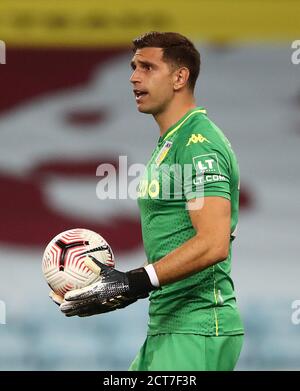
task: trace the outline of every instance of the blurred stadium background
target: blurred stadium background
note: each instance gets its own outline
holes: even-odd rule
[[[245,1],[223,0],[201,1],[120,1],[4,1],[0,3],[0,39],[6,43],[6,64],[0,64],[0,203],[1,213],[0,236],[0,292],[1,308],[7,307],[0,319],[0,370],[126,370],[145,337],[147,320],[147,302],[141,301],[122,311],[87,319],[65,319],[48,298],[48,289],[41,272],[41,258],[45,246],[54,235],[65,229],[83,227],[98,231],[112,244],[116,255],[118,268],[124,270],[141,265],[145,259],[141,239],[138,211],[135,200],[99,200],[96,196],[96,167],[103,162],[111,162],[118,168],[118,155],[128,155],[128,164],[146,162],[158,137],[158,131],[152,119],[137,112],[129,81],[130,41],[138,35],[149,30],[182,32],[194,40],[202,55],[202,68],[197,88],[198,103],[208,109],[209,116],[221,127],[231,140],[238,156],[241,172],[241,206],[239,235],[234,244],[233,271],[239,305],[243,316],[246,332],[245,343],[237,370],[300,369],[300,326],[292,323],[292,302],[299,298],[299,226],[300,74],[300,66],[291,63],[291,42],[299,38],[299,1]]]

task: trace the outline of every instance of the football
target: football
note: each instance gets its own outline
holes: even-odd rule
[[[49,243],[44,251],[42,263],[42,269],[45,279],[52,290],[58,295],[63,296],[70,290],[82,288],[95,282],[100,279],[99,272],[99,268],[92,262],[93,258],[111,267],[115,266],[114,256],[111,248],[107,241],[99,234],[90,230],[78,228],[62,232],[53,238]]]

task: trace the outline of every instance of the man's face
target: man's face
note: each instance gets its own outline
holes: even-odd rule
[[[132,84],[138,110],[141,112],[155,115],[164,111],[174,96],[173,79],[173,73],[170,65],[163,61],[163,50],[160,48],[148,47],[146,48],[138,49],[135,53],[131,63],[133,71],[130,80]]]

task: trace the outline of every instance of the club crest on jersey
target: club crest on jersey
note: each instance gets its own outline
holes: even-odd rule
[[[163,160],[164,160],[172,145],[172,142],[168,141],[166,141],[155,160],[155,164],[158,166],[160,165]]]

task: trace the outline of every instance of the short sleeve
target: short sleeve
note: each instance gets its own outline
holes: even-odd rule
[[[222,148],[221,143],[215,144],[199,134],[197,139],[195,139],[191,142],[183,143],[178,150],[178,162],[181,167],[183,188],[183,192],[186,200],[190,200],[194,198],[209,196],[220,196],[230,200],[231,199],[230,184],[230,160],[225,147]]]

